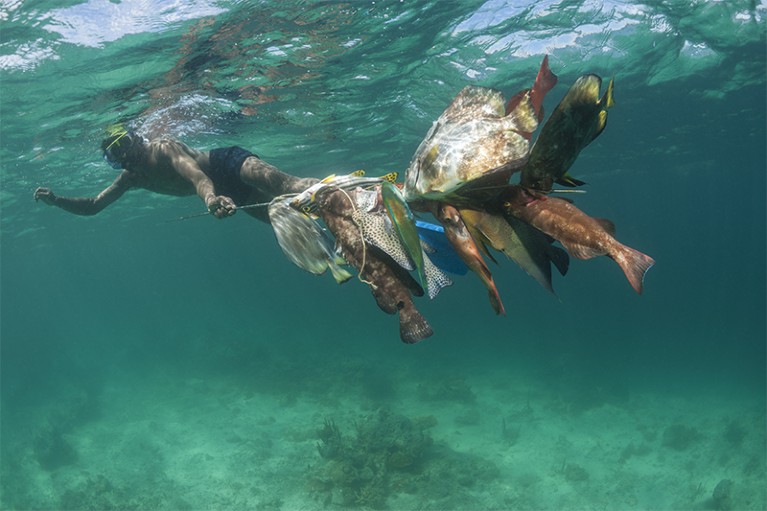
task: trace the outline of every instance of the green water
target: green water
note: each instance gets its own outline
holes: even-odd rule
[[[7,509],[765,509],[765,139],[765,2],[524,2],[498,1],[366,2],[108,1],[0,2],[0,318],[1,352],[0,507]],[[576,202],[586,213],[615,221],[619,240],[655,258],[641,297],[634,294],[617,266],[608,259],[572,260],[568,276],[555,279],[556,298],[505,259],[491,267],[508,315],[494,317],[481,284],[473,275],[458,278],[433,301],[416,301],[436,335],[413,347],[400,343],[396,318],[380,313],[364,284],[308,275],[284,258],[269,227],[250,218],[170,220],[205,210],[201,200],[132,191],[95,217],[77,217],[32,200],[33,189],[44,185],[65,196],[94,196],[116,177],[97,151],[107,124],[125,121],[149,136],[173,136],[200,150],[238,144],[293,175],[320,177],[362,168],[373,174],[404,169],[431,124],[465,84],[496,87],[508,96],[530,85],[545,53],[560,82],[543,104],[550,113],[576,77],[589,72],[616,79],[615,101],[605,133],[582,153],[571,172],[589,184]],[[319,448],[325,421],[334,421],[346,443],[336,458]]]

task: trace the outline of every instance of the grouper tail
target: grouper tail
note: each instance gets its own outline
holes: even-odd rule
[[[401,340],[406,343],[413,344],[433,335],[433,331],[427,320],[413,306],[400,309],[399,315]]]
[[[621,244],[621,248],[614,254],[610,255],[622,269],[633,289],[640,295],[643,290],[643,280],[646,273],[655,263],[654,259],[634,249]]]

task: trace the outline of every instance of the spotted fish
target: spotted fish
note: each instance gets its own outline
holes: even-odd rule
[[[369,191],[358,189],[355,193],[355,200],[357,207],[352,213],[352,218],[360,227],[367,242],[375,246],[388,255],[402,268],[412,272],[416,267],[410,253],[406,248],[397,234],[387,214],[379,204],[378,191],[374,189]],[[425,283],[422,287],[431,299],[435,298],[441,289],[453,283],[442,270],[435,266],[426,252],[422,250],[420,238],[418,248],[422,253]]]

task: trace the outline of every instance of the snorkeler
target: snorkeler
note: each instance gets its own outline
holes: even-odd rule
[[[233,215],[241,205],[268,202],[276,196],[288,193],[300,192],[318,181],[314,178],[299,178],[282,172],[246,150],[236,146],[200,151],[189,147],[181,142],[164,138],[148,141],[133,130],[118,128],[112,130],[101,145],[105,160],[114,168],[123,170],[111,185],[94,197],[73,198],[56,196],[49,188],[36,188],[34,198],[77,215],[95,215],[118,199],[130,188],[140,188],[165,195],[186,196],[196,194],[203,200],[209,212],[219,219]],[[265,222],[269,222],[266,208],[244,209],[253,216]]]

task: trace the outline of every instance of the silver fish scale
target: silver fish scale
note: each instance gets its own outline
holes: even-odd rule
[[[311,273],[319,275],[324,273],[330,264],[338,258],[335,253],[333,242],[324,230],[313,220],[293,207],[285,200],[274,200],[268,207],[269,218],[279,244],[283,252],[294,264]]]
[[[503,96],[499,91],[478,87],[468,86],[462,90],[434,124],[416,151],[405,175],[405,196],[408,201],[423,198],[438,199],[457,190],[467,183],[501,168],[512,168],[523,165],[529,153],[529,141],[519,132],[533,132],[538,125],[528,93],[522,97],[517,107],[506,116]]]
[[[372,212],[378,208],[378,188],[371,190],[364,190],[359,188],[355,190],[355,201],[358,208],[366,212]]]

